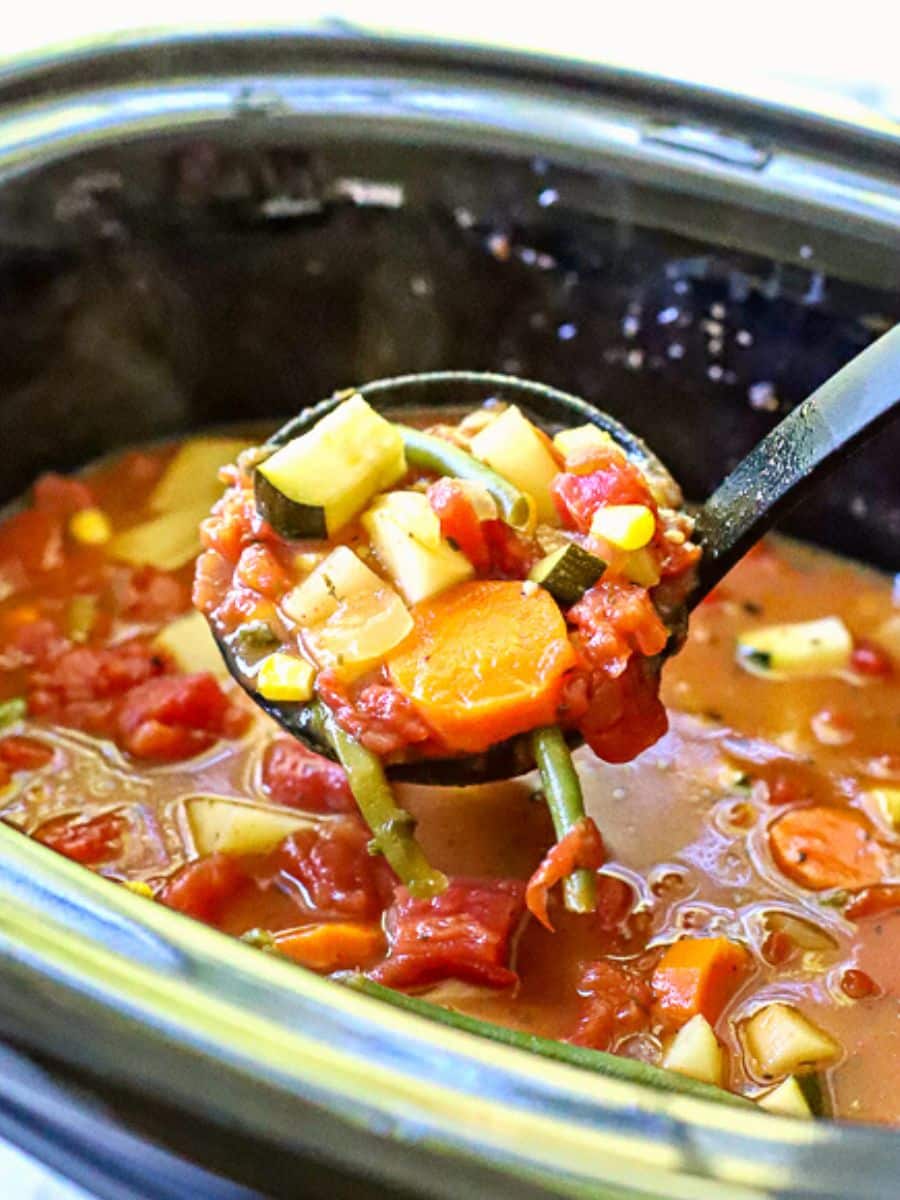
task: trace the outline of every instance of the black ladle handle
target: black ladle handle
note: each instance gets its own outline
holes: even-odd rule
[[[896,326],[849,362],[787,416],[739,463],[704,504],[698,515],[695,536],[703,548],[699,583],[691,603],[699,601],[788,508],[797,503],[815,480],[841,462],[894,411],[900,399],[900,325]]]

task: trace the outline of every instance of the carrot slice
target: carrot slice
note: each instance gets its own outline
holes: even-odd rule
[[[715,1023],[741,981],[750,961],[748,952],[741,946],[723,937],[682,938],[670,945],[657,966],[651,980],[656,1015],[668,1028],[678,1028],[700,1012],[711,1025]]]
[[[879,882],[887,872],[887,857],[883,848],[875,839],[871,825],[862,814],[852,809],[821,805],[814,805],[789,811],[769,828],[769,840],[771,851],[779,870],[794,882],[810,890],[819,891],[831,888],[859,889]]]
[[[311,969],[327,973],[370,965],[373,960],[383,955],[386,945],[384,933],[379,925],[353,922],[334,922],[307,926],[274,934],[275,945],[282,954]]]
[[[486,580],[465,582],[413,607],[414,629],[387,664],[394,685],[409,698],[441,740],[452,750],[477,752],[518,733],[554,723],[560,699],[563,675],[577,663],[561,612],[550,594],[517,581]]]

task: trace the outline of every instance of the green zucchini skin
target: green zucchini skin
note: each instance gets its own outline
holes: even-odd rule
[[[554,597],[564,609],[571,607],[600,579],[607,565],[602,559],[572,542],[547,556],[535,565],[528,578],[538,583]]]
[[[833,1116],[830,1096],[823,1078],[820,1072],[813,1071],[795,1076],[796,1081],[808,1105],[813,1116],[817,1118]]]
[[[253,474],[255,504],[258,512],[280,536],[290,540],[305,539],[325,539],[327,535],[325,511],[322,507],[306,505],[293,500],[282,492],[257,468]]]

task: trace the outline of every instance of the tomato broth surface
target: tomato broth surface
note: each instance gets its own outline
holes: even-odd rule
[[[448,890],[429,901],[408,896],[382,857],[373,854],[341,768],[292,742],[227,677],[189,595],[200,520],[220,491],[215,472],[241,448],[234,440],[207,438],[159,450],[131,453],[76,480],[45,476],[22,507],[0,525],[0,776],[5,821],[114,881],[323,973],[352,969],[450,1008],[521,1029],[674,1067],[757,1099],[796,1078],[810,1107],[842,1118],[899,1121],[900,852],[900,614],[888,580],[862,566],[776,538],[756,548],[693,615],[687,644],[662,672],[670,732],[632,762],[610,766],[584,748],[576,754],[588,813],[602,833],[605,860],[597,875],[597,912],[574,915],[552,894],[549,930],[524,912],[524,889],[555,839],[536,776],[466,789],[397,786],[398,802],[415,817],[417,836],[430,861],[448,876]],[[698,1018],[716,1035],[698,1050],[680,1035]]]

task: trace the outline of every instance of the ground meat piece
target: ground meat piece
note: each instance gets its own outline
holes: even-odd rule
[[[484,880],[454,879],[444,892],[429,899],[415,899],[404,886],[397,889],[394,902],[387,915],[386,925],[390,946],[389,958],[371,972],[373,978],[389,986],[400,988],[418,987],[451,978],[493,987],[509,987],[517,982],[518,976],[509,966],[511,943],[523,915],[525,885],[519,880]]]

